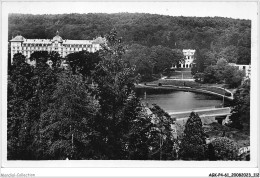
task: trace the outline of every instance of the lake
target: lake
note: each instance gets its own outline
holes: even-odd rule
[[[222,100],[214,96],[197,93],[181,91],[172,91],[172,92],[156,94],[147,94],[146,96],[146,100],[144,100],[144,95],[141,95],[142,101],[146,102],[150,105],[154,103],[158,105],[167,112],[171,112],[184,111],[190,110],[198,108],[211,108],[216,106],[220,106],[222,104]]]

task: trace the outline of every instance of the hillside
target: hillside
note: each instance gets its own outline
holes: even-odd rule
[[[230,62],[234,62],[246,64],[250,63],[251,53],[251,20],[242,20],[218,17],[175,17],[151,14],[133,13],[99,14],[73,14],[51,15],[10,14],[9,15],[9,32],[8,39],[15,35],[20,34],[27,38],[52,38],[58,29],[61,36],[65,39],[92,39],[99,35],[103,36],[113,28],[117,29],[119,36],[123,37],[124,41],[128,44],[136,43],[141,45],[150,47],[160,45],[171,48],[186,49],[195,49],[201,51],[200,55],[210,52],[214,55],[217,54],[228,59]]]

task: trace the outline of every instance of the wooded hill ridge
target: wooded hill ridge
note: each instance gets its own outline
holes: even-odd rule
[[[63,39],[70,39],[79,40],[88,39],[90,40],[98,36],[102,36],[108,33],[111,29],[116,28],[118,35],[122,37],[124,42],[128,45],[137,44],[149,47],[161,45],[173,49],[195,49],[200,51],[200,55],[206,55],[208,59],[217,54],[217,58],[224,57],[230,62],[234,62],[240,64],[249,64],[251,57],[251,20],[246,20],[218,17],[187,17],[179,16],[177,17],[153,14],[137,13],[117,13],[113,14],[97,13],[90,13],[88,14],[70,14],[48,15],[16,14],[9,14],[9,29],[8,40],[20,33],[24,38],[33,39],[51,39],[55,36],[55,32],[59,29],[60,35]]]

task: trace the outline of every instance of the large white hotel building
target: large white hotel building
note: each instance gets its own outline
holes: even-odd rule
[[[14,54],[18,53],[22,53],[25,57],[29,59],[32,53],[36,51],[49,51],[47,52],[55,51],[59,53],[63,58],[69,54],[72,53],[80,51],[85,50],[89,52],[94,52],[100,49],[101,48],[100,44],[105,43],[105,38],[99,37],[95,39],[91,40],[71,40],[63,39],[59,36],[59,32],[57,30],[56,35],[56,36],[51,39],[27,39],[20,35],[19,35],[15,37],[10,40],[11,46],[11,63],[13,58]]]

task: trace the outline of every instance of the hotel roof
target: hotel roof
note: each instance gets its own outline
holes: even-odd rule
[[[19,35],[18,35],[11,40],[9,41],[24,41],[25,39],[23,36]]]
[[[70,45],[69,44],[83,45],[88,44],[101,44],[106,43],[106,39],[101,37],[97,37],[96,39],[92,40],[69,40],[67,39],[63,40],[58,34],[52,39],[27,39],[20,35],[19,35],[9,41],[13,42],[17,41],[18,42],[22,42],[26,44],[28,43],[33,44],[50,44],[56,41],[57,41],[66,45],[66,44]]]

